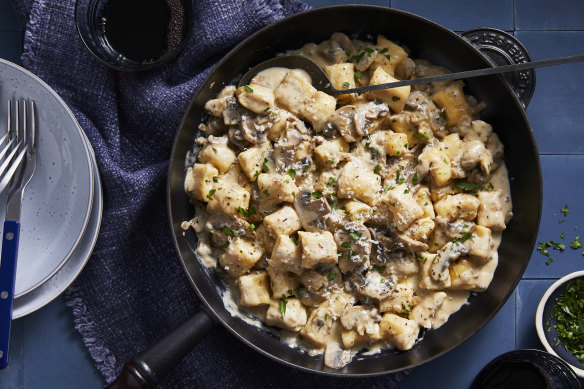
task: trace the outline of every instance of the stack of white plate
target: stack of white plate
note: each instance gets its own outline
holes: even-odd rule
[[[102,212],[102,189],[93,149],[71,111],[54,90],[30,72],[10,62],[0,59],[0,137],[7,131],[7,99],[27,98],[36,101],[38,138],[36,171],[25,190],[22,206],[20,239],[13,310],[13,318],[22,317],[46,305],[62,293],[77,277],[89,259],[98,235]],[[0,232],[3,224],[7,193],[0,197]]]

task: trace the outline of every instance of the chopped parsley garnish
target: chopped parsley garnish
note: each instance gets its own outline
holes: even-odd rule
[[[217,183],[218,181],[218,177],[217,176],[213,176],[213,182]]]
[[[331,281],[335,279],[337,275],[334,271],[332,271],[328,273],[327,277],[328,281]]]
[[[350,85],[348,82],[344,82],[342,86],[343,86],[343,89],[349,89]]]
[[[358,232],[356,232],[352,231],[354,232],[349,232],[349,234],[348,234],[351,238],[355,240],[359,240],[361,238],[362,234]]]
[[[287,173],[288,173],[288,174],[293,180],[296,176],[296,171],[293,169],[289,169]]]
[[[461,242],[465,242],[469,239],[473,240],[473,236],[471,232],[464,232],[461,236],[460,238]]]
[[[269,169],[267,165],[267,160],[268,162],[267,158],[264,158],[264,160],[262,166],[262,170],[264,173],[269,172]]]
[[[252,88],[247,85],[245,85],[244,88],[245,91],[249,93],[253,93],[254,92]]]
[[[400,178],[400,173],[398,170],[396,177],[396,180],[395,180],[398,185],[402,184],[406,181],[405,180],[404,178]]]
[[[580,241],[578,236],[576,236],[573,242],[570,243],[570,247],[573,249],[578,249],[583,247],[582,242]]]
[[[556,300],[556,305],[552,308],[550,316],[550,321],[548,321],[548,332],[553,325],[558,337],[558,342],[561,341],[567,351],[573,354],[580,362],[584,362],[584,279],[575,279],[568,282],[565,289],[562,293]]]
[[[481,186],[473,183],[471,183],[464,181],[457,181],[453,184],[464,191],[473,191],[473,190],[481,188]]]
[[[381,274],[386,271],[386,266],[384,265],[373,265],[373,270]]]
[[[223,230],[226,235],[233,235],[233,231],[231,231],[228,227],[224,227],[224,229]]]
[[[378,105],[382,104],[382,101],[379,99],[375,99],[374,102],[377,106]]]
[[[260,175],[261,174],[260,171],[256,171],[254,174],[254,177],[256,177]]]
[[[217,149],[213,147],[212,148],[212,149],[214,153],[218,153]]]
[[[413,138],[414,137],[421,140],[429,140],[429,135],[426,133],[417,133],[417,132],[413,134]]]
[[[312,198],[314,199],[318,199],[322,197],[322,192],[320,191],[316,191],[312,192]]]
[[[362,74],[361,71],[357,70],[354,73],[354,77],[355,81],[359,81],[359,78],[360,80]]]
[[[348,242],[344,242],[341,244],[341,248],[342,247],[346,249],[351,249],[352,247],[350,243]]]
[[[298,239],[295,237],[290,237],[290,240],[296,245],[298,245]]]
[[[395,102],[400,100],[400,97],[396,96],[392,96],[392,101],[393,101]]]
[[[382,54],[388,51],[388,48],[387,47],[383,48],[383,49],[379,51],[379,53],[383,53]]]
[[[403,193],[406,194],[408,194],[410,192],[409,189],[405,189]]]
[[[287,301],[284,297],[281,297],[279,301],[279,307],[282,319],[286,318],[285,317]]]
[[[328,181],[326,185],[326,186],[330,188],[336,181],[336,178],[332,177],[329,177]]]
[[[229,246],[230,242],[229,241],[224,244],[220,246],[222,247],[220,248],[225,249]]]
[[[391,58],[389,54],[388,54],[386,56],[385,54],[385,58],[388,60],[391,60]]]
[[[561,208],[560,211],[565,215],[563,216],[567,216],[569,213],[569,208],[567,203],[565,206],[565,208]]]
[[[412,179],[412,183],[414,186],[418,184],[418,174],[416,171]]]
[[[378,164],[377,164],[374,169],[374,173],[377,174],[380,172],[381,168],[382,167]]]
[[[303,167],[302,172],[305,173],[309,170],[309,166],[307,165]]]
[[[269,111],[271,107],[269,107],[269,106],[265,108],[264,111],[265,112]]]
[[[216,191],[216,189],[213,189],[209,190],[207,197],[209,200],[213,200],[213,196],[212,198],[213,195]]]

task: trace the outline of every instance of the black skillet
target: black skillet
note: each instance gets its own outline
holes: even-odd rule
[[[319,42],[329,38],[333,32],[340,31],[364,40],[374,40],[378,33],[407,46],[411,51],[411,58],[422,58],[456,72],[492,66],[489,60],[467,41],[451,31],[425,19],[408,13],[383,7],[349,5],[315,9],[288,18],[267,27],[252,35],[227,54],[204,82],[187,109],[176,137],[171,157],[168,184],[168,207],[175,244],[184,268],[205,308],[128,363],[119,379],[111,387],[153,387],[197,343],[217,321],[243,342],[265,355],[287,365],[307,371],[335,376],[370,376],[396,372],[425,363],[453,349],[478,331],[496,314],[514,290],[528,264],[538,231],[542,198],[541,173],[537,148],[522,104],[501,76],[489,76],[466,81],[465,92],[488,104],[480,117],[491,124],[505,146],[506,163],[509,171],[514,215],[505,232],[499,250],[499,264],[492,283],[486,291],[471,297],[468,304],[455,314],[441,328],[426,332],[424,339],[407,352],[386,351],[354,360],[343,369],[335,370],[325,367],[322,358],[291,348],[278,339],[277,335],[268,329],[260,330],[231,315],[225,308],[219,291],[224,288],[218,275],[204,267],[194,254],[198,238],[190,231],[183,233],[180,222],[193,218],[194,210],[184,192],[185,156],[192,147],[199,123],[205,120],[204,103],[215,96],[226,84],[233,83],[249,68],[286,50],[298,48],[308,42]]]

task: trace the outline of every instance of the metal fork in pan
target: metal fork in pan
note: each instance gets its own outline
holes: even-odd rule
[[[4,368],[7,363],[13,302],[19,239],[21,206],[24,189],[34,173],[36,166],[36,115],[34,101],[23,100],[8,101],[8,132],[6,137],[7,145],[0,153],[7,154],[6,158],[0,166],[0,171],[4,167],[5,174],[0,181],[0,190],[9,189],[4,226],[0,259],[0,369]]]

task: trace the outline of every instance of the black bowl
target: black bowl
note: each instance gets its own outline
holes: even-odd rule
[[[150,60],[140,61],[127,57],[115,48],[106,37],[104,30],[105,12],[108,0],[76,0],[75,9],[75,19],[78,33],[82,41],[89,51],[100,61],[106,65],[116,70],[123,71],[141,71],[155,68],[164,65],[174,58],[183,48],[187,39],[186,35],[190,28],[192,9],[192,4],[191,0],[180,0],[184,19],[180,35],[180,42],[166,50],[160,57]]]
[[[383,7],[348,5],[315,9],[293,16],[269,26],[252,35],[228,53],[209,75],[193,98],[184,116],[174,143],[169,171],[168,190],[169,213],[176,247],[192,285],[213,316],[239,339],[258,351],[284,364],[309,371],[339,376],[363,376],[384,374],[410,368],[432,360],[461,344],[486,324],[504,304],[515,288],[528,264],[538,231],[542,198],[541,173],[537,148],[524,109],[514,93],[500,75],[467,80],[465,92],[488,104],[481,118],[491,124],[506,148],[506,162],[509,172],[514,216],[504,233],[499,252],[499,264],[491,284],[486,291],[472,296],[467,304],[441,327],[427,332],[422,340],[409,351],[399,352],[388,350],[372,355],[359,355],[343,369],[335,370],[325,367],[321,356],[313,356],[297,348],[292,348],[280,340],[276,332],[266,329],[261,331],[231,313],[225,308],[221,295],[223,287],[217,274],[203,266],[195,254],[197,239],[195,234],[181,230],[181,222],[193,218],[194,210],[184,192],[185,157],[192,148],[199,124],[205,120],[204,104],[228,84],[233,83],[249,68],[286,50],[299,48],[307,42],[319,42],[329,38],[333,32],[338,31],[370,41],[380,34],[409,47],[412,58],[422,58],[455,71],[471,70],[491,66],[489,61],[469,43],[453,32],[424,18],[405,12]]]

